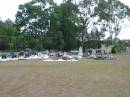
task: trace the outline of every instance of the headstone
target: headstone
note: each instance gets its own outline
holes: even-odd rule
[[[96,55],[96,50],[94,49],[92,49],[92,55]]]
[[[79,56],[83,56],[83,47],[81,45],[79,48]]]

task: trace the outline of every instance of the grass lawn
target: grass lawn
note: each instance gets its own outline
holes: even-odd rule
[[[40,60],[18,61],[13,61],[0,63],[0,97],[130,97],[130,55],[122,55],[117,57],[117,60],[109,61],[102,61],[87,59],[77,62],[44,62]]]

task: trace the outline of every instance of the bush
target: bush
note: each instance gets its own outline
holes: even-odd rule
[[[124,48],[123,45],[124,44],[122,44],[118,42],[118,43],[115,44],[112,48],[112,52],[113,54],[120,53],[122,52]]]

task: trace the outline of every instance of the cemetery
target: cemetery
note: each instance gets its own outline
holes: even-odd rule
[[[130,32],[130,1],[128,4],[123,2],[130,0],[1,0],[0,3],[0,97],[130,97]],[[9,18],[2,19],[6,17]],[[6,13],[6,16],[3,15]],[[10,16],[13,15],[13,18]]]

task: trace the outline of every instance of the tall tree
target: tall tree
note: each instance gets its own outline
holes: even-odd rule
[[[62,11],[60,7],[60,6],[55,5],[54,8],[54,9],[51,14],[50,17],[50,25],[49,32],[48,33],[50,34],[46,34],[51,37],[53,38],[51,38],[53,42],[53,49],[59,50],[63,50],[64,48],[65,43],[64,40],[63,33],[61,29],[61,27],[62,21],[61,23],[62,19],[62,12],[60,11]]]
[[[28,47],[32,48],[36,48],[41,49],[43,48],[43,39],[45,35],[49,30],[50,24],[50,15],[53,9],[53,6],[56,4],[52,1],[54,0],[33,0],[29,2],[19,6],[19,11],[17,13],[16,18],[16,22],[15,20],[18,29],[20,32],[26,34],[25,36],[29,37],[27,39],[27,40],[29,44]]]
[[[77,13],[79,12],[78,7],[77,5],[73,4],[72,0],[67,0],[67,1],[61,4],[60,6],[62,14],[61,24],[61,28],[60,28],[63,33],[64,40],[65,44],[64,49],[66,50],[70,50],[76,48],[77,44],[77,37],[76,39],[78,31],[78,27],[77,22],[78,24],[77,17]]]
[[[65,1],[60,5],[59,6],[55,5],[53,10],[52,11],[50,15],[50,22],[49,31],[46,33],[44,41],[44,46],[48,48],[49,49],[64,50],[68,51],[72,49],[76,48],[77,43],[77,39],[76,38],[78,30],[77,31],[78,27],[76,25],[77,18],[76,14],[78,11],[78,10],[77,6],[72,3],[72,1],[69,0]]]
[[[97,14],[96,12],[97,8],[98,0],[81,0],[79,1],[79,5],[80,15],[79,13],[80,21],[80,25],[79,23],[80,27],[80,31],[79,38],[81,42],[81,45],[84,46],[84,43],[88,41],[89,39],[89,35],[88,31],[92,26],[95,21],[95,18]]]
[[[115,44],[118,35],[119,35],[120,32],[123,24],[124,19],[127,17],[130,10],[128,7],[129,6],[124,5],[124,4],[117,0],[106,0],[108,1],[104,0],[100,0],[98,5],[98,9],[99,13],[98,11],[101,21],[102,22],[104,31],[108,32],[109,34],[109,38],[111,42],[112,45],[114,41]]]

